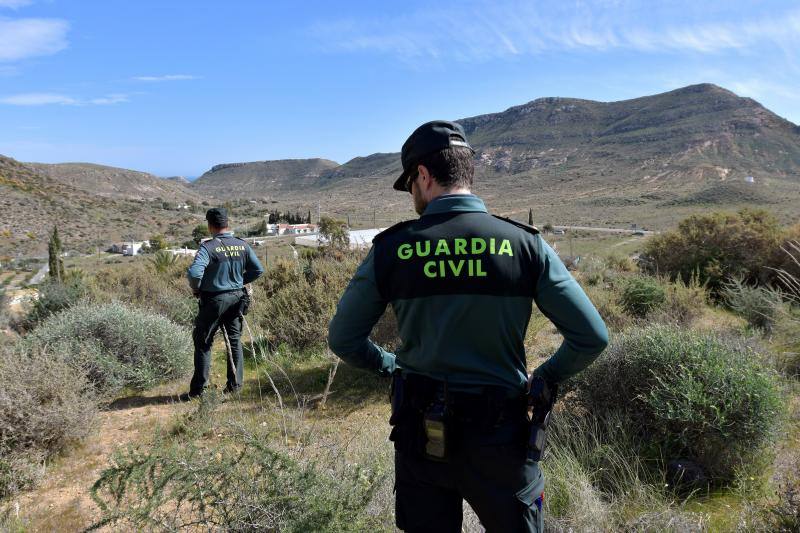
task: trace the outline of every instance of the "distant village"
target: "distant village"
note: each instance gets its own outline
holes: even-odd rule
[[[286,223],[265,224],[263,235],[241,237],[252,246],[264,246],[268,238],[295,236],[293,245],[302,247],[315,248],[325,244],[325,239],[319,232],[319,225],[311,223],[290,224]],[[150,241],[146,240],[138,241],[137,240],[115,242],[109,247],[108,252],[128,256],[136,256],[150,251],[151,245]],[[349,230],[349,248],[354,249],[365,249],[371,247],[373,238],[386,228],[377,228],[361,230]],[[192,257],[197,253],[196,249],[185,247],[163,249],[163,251],[173,255],[188,256]],[[211,237],[205,237],[200,240],[201,243],[211,239]]]

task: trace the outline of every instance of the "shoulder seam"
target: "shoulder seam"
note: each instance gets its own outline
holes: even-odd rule
[[[398,223],[390,227],[379,233],[373,238],[373,243],[385,237],[414,222],[414,220],[407,220]]]
[[[539,229],[533,226],[516,221],[512,219],[492,214],[491,216],[495,218],[511,224],[520,228],[534,235],[540,234]]]

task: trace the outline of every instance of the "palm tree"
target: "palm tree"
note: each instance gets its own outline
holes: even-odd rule
[[[148,259],[157,273],[167,273],[177,261],[177,256],[165,251],[161,250]]]

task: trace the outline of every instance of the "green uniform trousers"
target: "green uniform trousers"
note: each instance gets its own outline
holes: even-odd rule
[[[236,390],[241,387],[243,379],[243,354],[241,342],[242,325],[241,306],[241,299],[244,293],[242,289],[218,293],[202,293],[199,299],[199,311],[196,318],[193,332],[194,350],[194,372],[190,385],[189,395],[200,395],[208,384],[211,362],[211,350],[216,332],[221,326],[225,328],[229,339],[235,368],[231,365],[231,357],[226,357],[227,365],[227,390]]]
[[[544,480],[537,462],[528,459],[525,444],[516,439],[515,444],[484,444],[479,441],[464,443],[457,448],[447,462],[430,461],[418,453],[395,451],[396,526],[406,532],[459,533],[462,526],[462,500],[466,500],[475,512],[488,533],[543,532]]]

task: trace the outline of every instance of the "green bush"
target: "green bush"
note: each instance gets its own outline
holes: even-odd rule
[[[56,350],[32,350],[19,345],[3,348],[0,354],[0,498],[28,487],[37,481],[42,472],[42,465],[45,460],[85,437],[91,430],[97,407],[91,385],[80,371],[75,368]]]
[[[653,311],[664,306],[667,300],[666,292],[660,282],[654,278],[639,276],[625,279],[622,285],[622,290],[619,298],[622,308],[629,314],[635,317],[641,318],[645,317]]]
[[[743,210],[737,213],[715,213],[704,215],[693,215],[682,221],[675,230],[656,235],[647,242],[639,263],[650,272],[680,278],[688,283],[694,274],[713,291],[717,291],[726,279],[739,276],[749,282],[764,282],[774,277],[774,273],[769,270],[769,259],[775,256],[784,236],[782,228],[773,216],[762,210]]]
[[[723,300],[732,311],[746,320],[750,326],[767,332],[771,331],[776,322],[782,304],[780,295],[765,287],[748,285],[740,279],[735,278],[724,283],[721,292]]]
[[[737,470],[752,464],[772,436],[778,422],[781,399],[776,375],[757,355],[737,342],[673,326],[656,325],[642,328],[634,328],[616,338],[611,347],[591,366],[571,382],[579,402],[599,415],[616,414],[628,420],[630,427],[639,428],[637,438],[649,445],[651,457],[665,460],[687,458],[697,461],[715,483],[733,481]]]
[[[89,294],[89,289],[82,276],[69,273],[63,283],[53,278],[47,278],[38,287],[38,297],[34,302],[24,322],[25,329],[31,329],[51,315],[75,305]]]
[[[340,259],[324,256],[309,259],[301,268],[293,262],[280,261],[255,283],[259,290],[254,299],[252,319],[259,327],[273,347],[282,344],[301,350],[326,344],[328,324],[333,316],[339,299],[360,261],[360,256],[349,252]]]
[[[50,348],[61,352],[68,362],[83,370],[91,381],[104,396],[112,395],[125,385],[137,389],[144,389],[165,381],[183,376],[191,367],[191,340],[187,330],[159,315],[146,311],[128,307],[118,302],[107,304],[81,304],[49,318],[28,335],[23,341],[32,349]]]

